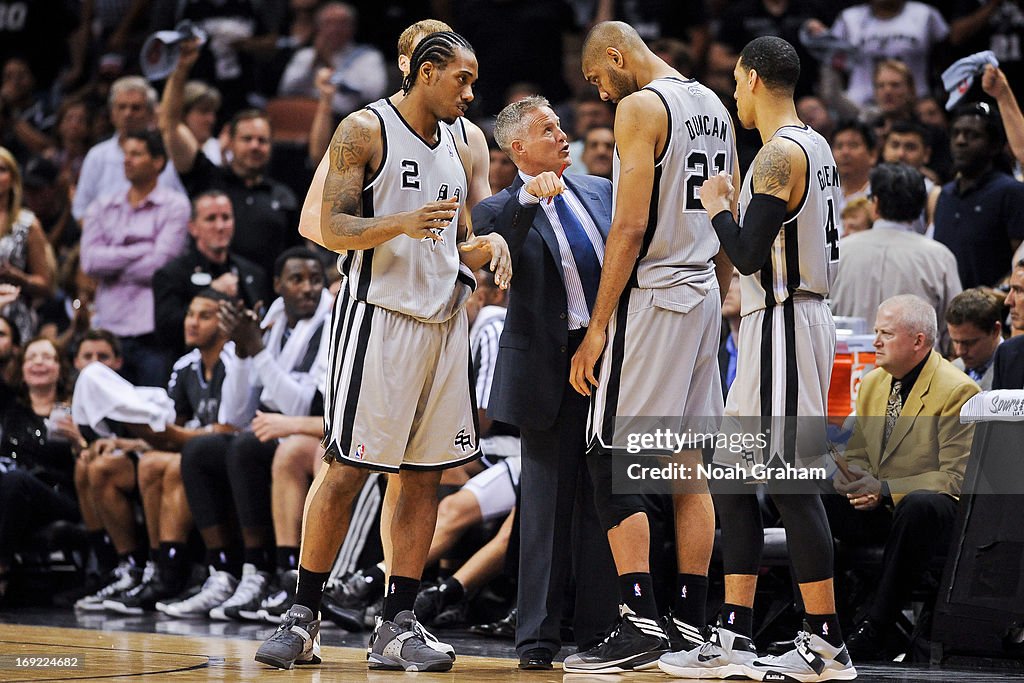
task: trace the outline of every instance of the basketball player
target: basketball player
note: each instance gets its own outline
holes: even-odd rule
[[[757,128],[764,142],[742,185],[739,203],[740,228],[733,213],[733,181],[728,175],[717,175],[702,185],[700,197],[722,245],[741,273],[741,314],[737,376],[728,395],[726,416],[771,416],[773,428],[788,418],[825,420],[829,380],[835,352],[835,327],[826,301],[837,271],[839,256],[836,211],[842,197],[836,163],[826,140],[799,119],[792,96],[800,73],[800,61],[792,45],[777,37],[760,37],[746,44],[734,70],[738,119],[746,129]],[[768,489],[785,525],[794,576],[799,585],[806,613],[804,630],[797,634],[794,649],[780,656],[758,658],[751,639],[753,603],[764,535],[754,488],[722,490],[715,500],[722,524],[726,589],[723,617],[709,642],[694,651],[665,655],[659,664],[663,671],[682,677],[719,678],[744,674],[756,680],[851,680],[857,676],[842,639],[834,603],[831,535],[822,502],[816,492],[782,494],[771,480]],[[788,424],[784,429],[772,429],[771,456],[792,465],[797,455]]]
[[[430,647],[412,611],[436,519],[439,471],[478,458],[476,421],[469,380],[468,325],[463,306],[475,287],[472,271],[487,263],[504,289],[511,275],[511,259],[503,238],[471,235],[463,206],[473,165],[466,148],[441,121],[453,123],[470,104],[478,65],[471,45],[456,33],[442,32],[426,36],[413,52],[403,100],[396,105],[384,99],[348,116],[339,126],[330,145],[330,168],[323,193],[322,220],[317,232],[303,234],[331,251],[347,251],[343,267],[346,279],[335,308],[325,404],[325,440],[329,464],[316,479],[305,513],[296,602],[278,629],[258,650],[256,660],[283,669],[298,663],[318,663],[319,604],[333,561],[347,529],[350,505],[363,480],[359,467],[397,473],[402,485],[391,524],[391,563],[382,616],[371,638],[367,658],[371,668],[417,671],[447,671],[455,656]]]
[[[594,484],[596,505],[616,562],[622,602],[619,625],[605,641],[590,650],[565,659],[565,671],[600,673],[656,668],[659,656],[670,649],[692,648],[702,642],[708,571],[714,535],[714,511],[705,480],[690,482],[674,494],[677,539],[678,586],[671,616],[660,624],[649,567],[650,525],[642,496],[612,494],[610,452],[626,447],[624,416],[667,416],[661,426],[680,434],[687,430],[706,432],[696,417],[720,418],[724,409],[717,358],[721,321],[721,292],[731,279],[731,265],[719,256],[719,243],[695,192],[711,173],[736,169],[732,119],[712,90],[680,74],[649,50],[632,26],[619,22],[604,22],[592,29],[584,45],[582,64],[585,78],[597,87],[603,99],[618,103],[615,120],[614,209],[597,298],[586,335],[571,363],[570,382],[579,393],[592,396],[589,428],[592,449],[588,462]],[[676,457],[696,472],[701,445],[690,440]],[[598,381],[593,367],[604,353]],[[672,455],[673,449],[649,454]]]

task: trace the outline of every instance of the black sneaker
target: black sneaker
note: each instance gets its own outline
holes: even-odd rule
[[[367,656],[369,669],[397,670],[410,672],[423,671],[447,671],[452,668],[454,657],[439,651],[425,642],[421,631],[417,626],[415,614],[408,609],[396,615],[394,622],[381,620],[371,636]]]
[[[468,602],[465,597],[454,603],[448,604],[445,600],[445,592],[442,585],[430,586],[418,593],[415,603],[414,611],[420,623],[432,625],[441,628],[451,628],[464,625],[468,615]]]
[[[126,561],[119,564],[111,573],[108,583],[97,591],[76,601],[75,609],[90,611],[101,611],[105,609],[104,604],[105,600],[118,597],[141,583],[144,572],[143,568],[135,567]]]
[[[301,605],[293,605],[291,609],[285,614],[280,625],[273,635],[260,646],[255,656],[255,661],[282,669],[290,669],[294,665],[321,664],[319,637],[320,619],[314,619],[311,609]]]
[[[273,624],[277,624],[295,601],[298,574],[298,570],[285,570],[277,575],[273,589],[262,603],[257,613],[259,619]]]
[[[703,631],[699,628],[675,617],[670,611],[668,615],[662,619],[662,626],[669,640],[671,651],[675,652],[691,650],[702,645],[706,639]]]
[[[668,638],[660,625],[655,620],[639,617],[628,606],[620,605],[620,618],[618,624],[602,642],[586,652],[572,655],[566,658],[563,663],[563,670],[569,673],[584,673],[595,674],[618,673],[656,669],[661,655],[670,651]]]
[[[366,608],[384,593],[377,590],[381,587],[375,582],[367,581],[361,570],[344,576],[339,581],[329,582],[324,592],[321,605],[322,614],[346,631],[359,632],[366,628]]]
[[[136,615],[154,611],[158,602],[172,599],[180,593],[182,586],[165,582],[157,570],[150,578],[129,591],[116,598],[104,600],[104,609],[118,613]]]

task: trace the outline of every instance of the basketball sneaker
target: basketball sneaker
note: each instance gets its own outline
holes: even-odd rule
[[[246,562],[243,566],[242,578],[238,583],[233,594],[223,603],[211,609],[209,614],[212,619],[221,620],[257,620],[261,603],[270,594],[270,574],[256,569],[255,565]]]
[[[376,582],[368,581],[361,570],[352,573],[343,575],[340,579],[328,583],[323,594],[321,611],[324,616],[347,631],[358,632],[367,628],[366,621],[367,607],[384,594]],[[370,618],[369,624],[372,628],[374,623]]]
[[[293,605],[283,616],[278,629],[259,647],[255,656],[255,661],[282,669],[291,669],[293,665],[321,664],[319,634],[320,620],[315,618],[310,609],[302,605]]]
[[[722,628],[720,620],[718,625],[711,628],[711,637],[698,647],[689,650],[668,653],[661,656],[658,666],[665,673],[682,678],[717,679],[747,676],[746,666],[753,662],[757,657],[755,646],[749,638]]]
[[[276,624],[280,623],[282,617],[295,601],[297,584],[298,570],[287,570],[279,573],[275,581],[275,586],[261,604],[257,614],[258,618],[269,623]]]
[[[181,618],[208,617],[212,609],[222,604],[232,596],[237,588],[238,580],[228,572],[216,570],[210,566],[208,577],[198,593],[182,601],[166,605],[162,612],[170,617]]]
[[[396,615],[395,621],[379,620],[370,640],[367,657],[370,669],[398,670],[410,672],[421,671],[434,671],[441,672],[450,670],[455,658],[428,645],[423,636],[424,630],[417,622],[414,613],[410,610],[405,610]]]
[[[620,618],[617,625],[603,641],[586,652],[574,654],[566,658],[563,663],[563,671],[571,673],[618,673],[656,669],[661,655],[669,651],[669,642],[663,629],[655,620],[639,617],[627,605],[620,605]]]
[[[794,642],[795,648],[781,655],[757,658],[744,667],[746,675],[755,680],[762,681],[788,681],[809,682],[836,680],[854,680],[857,676],[857,672],[853,665],[845,646],[835,647],[817,635],[808,632],[805,623],[805,630],[799,632]]]
[[[157,602],[170,599],[180,592],[182,586],[178,583],[172,584],[164,581],[158,568],[147,565],[142,582],[130,590],[103,602],[105,609],[124,614],[141,614],[147,611],[154,611]]]
[[[668,638],[672,652],[687,651],[702,645],[706,640],[700,628],[675,617],[671,611],[662,620],[663,628]]]
[[[135,587],[142,581],[144,570],[125,561],[118,564],[112,572],[106,585],[94,593],[76,601],[74,608],[89,611],[101,611],[105,609],[104,601],[117,596]]]

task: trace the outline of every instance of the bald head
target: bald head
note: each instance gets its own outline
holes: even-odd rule
[[[588,34],[583,47],[582,56],[584,64],[591,64],[602,58],[608,48],[613,48],[622,53],[637,53],[648,50],[643,40],[634,28],[628,24],[618,21],[607,21],[595,25]]]

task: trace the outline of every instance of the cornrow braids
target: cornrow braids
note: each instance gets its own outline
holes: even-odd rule
[[[420,41],[410,58],[410,70],[403,82],[402,87],[403,92],[407,94],[416,82],[420,68],[424,63],[429,62],[440,68],[446,67],[454,58],[456,48],[462,48],[470,52],[476,53],[467,40],[457,33],[450,31],[442,31],[427,35]]]

